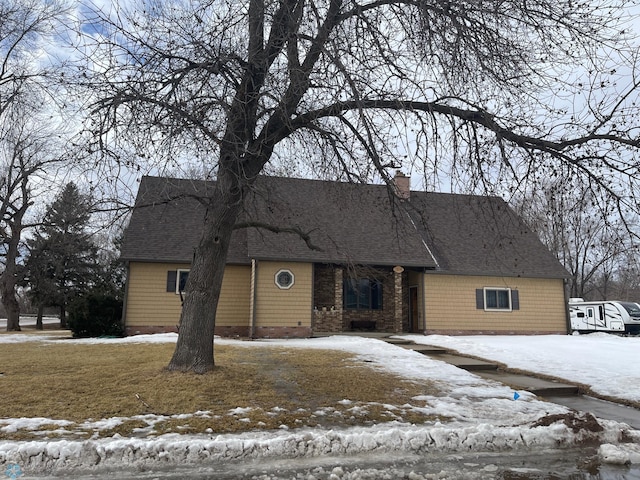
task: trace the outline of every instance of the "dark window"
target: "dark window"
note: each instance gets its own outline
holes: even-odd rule
[[[620,302],[620,303],[627,311],[630,315],[632,317],[637,320],[640,316],[640,307],[637,303],[627,302]]]
[[[182,292],[184,292],[189,275],[189,270],[178,270],[178,289],[177,293]]]
[[[379,310],[383,308],[382,299],[382,292],[383,290],[381,281],[365,278],[350,278],[345,281],[344,288],[344,303],[346,309],[358,309]]]
[[[166,291],[169,292],[175,293],[176,289],[177,275],[177,271],[173,270],[172,271],[168,271],[167,276]]]
[[[509,290],[498,290],[486,289],[485,292],[485,308],[490,309],[510,309],[510,299]]]
[[[167,276],[166,292],[172,292],[177,294],[184,291],[189,274],[189,270],[174,270],[172,271],[168,271]]]

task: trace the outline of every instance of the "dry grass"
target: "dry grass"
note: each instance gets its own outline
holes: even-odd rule
[[[375,369],[343,351],[288,349],[250,343],[246,346],[216,346],[216,369],[205,375],[174,373],[164,370],[174,348],[173,344],[74,344],[61,339],[54,342],[32,342],[2,345],[0,352],[0,390],[5,401],[0,402],[0,438],[24,439],[38,436],[73,435],[139,435],[172,432],[235,432],[248,430],[320,425],[369,424],[393,420],[423,422],[435,420],[422,414],[413,396],[437,393],[432,385],[414,383]],[[1,418],[41,417],[75,422],[61,430],[53,425],[42,426],[36,431],[7,432]],[[95,421],[113,417],[124,417],[120,423],[107,429],[99,428]]]

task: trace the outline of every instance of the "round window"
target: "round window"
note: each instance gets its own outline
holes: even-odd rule
[[[275,282],[278,287],[282,289],[288,289],[292,287],[294,283],[294,275],[290,270],[282,269],[277,272],[275,276]]]

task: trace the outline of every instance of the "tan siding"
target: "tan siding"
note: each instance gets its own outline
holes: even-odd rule
[[[313,283],[312,264],[288,262],[273,262],[259,261],[257,265],[256,306],[256,327],[285,326],[290,327],[311,325],[312,299],[312,287]],[[275,274],[282,268],[292,271],[295,279],[294,284],[290,289],[279,289],[275,283]]]
[[[167,271],[190,268],[187,264],[141,263],[131,262],[129,270],[128,293],[126,311],[126,327],[151,326],[174,326],[178,324],[181,308],[180,296],[172,292],[166,292]],[[217,316],[217,326],[249,325],[249,317],[250,267],[240,266],[228,266],[225,271]]]
[[[216,326],[249,326],[250,322],[251,266],[226,266],[224,275],[220,298],[216,318]]]
[[[566,311],[562,279],[545,279],[436,275],[426,274],[424,287],[426,318],[426,327],[428,331],[446,330],[500,332],[551,332],[566,333]],[[476,308],[476,290],[485,287],[506,287],[518,290],[520,309],[509,312],[486,311]]]

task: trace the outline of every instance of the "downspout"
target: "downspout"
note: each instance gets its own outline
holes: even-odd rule
[[[310,337],[313,337],[313,333],[316,319],[314,314],[315,310],[315,290],[314,285],[316,264],[314,262],[311,266],[312,271],[311,275],[312,283],[311,293],[310,318]]]
[[[255,338],[256,318],[256,312],[257,290],[256,286],[257,280],[257,276],[258,262],[256,259],[252,259],[251,268],[250,306],[250,329],[249,334],[250,338]]]
[[[425,272],[423,269],[420,279],[420,298],[422,317],[423,329],[422,331],[423,335],[426,335],[427,325],[426,296],[425,287]]]
[[[121,323],[122,330],[124,335],[126,336],[126,317],[128,298],[128,290],[130,282],[130,263],[128,260],[126,263],[126,277],[124,289],[124,294],[122,310]]]

